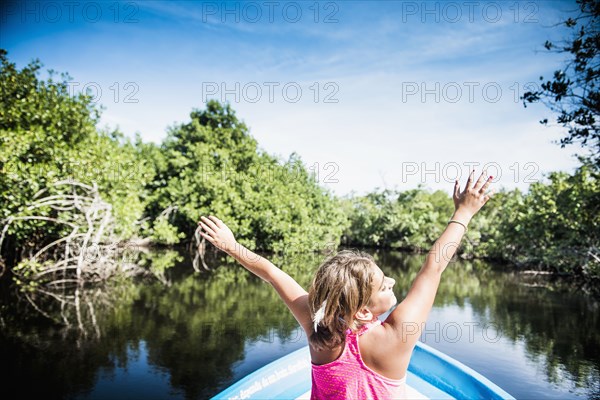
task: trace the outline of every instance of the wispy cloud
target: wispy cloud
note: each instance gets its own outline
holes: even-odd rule
[[[202,3],[149,1],[139,3],[138,24],[101,23],[39,24],[12,31],[3,30],[3,42],[19,64],[38,56],[50,67],[68,71],[81,82],[95,81],[107,87],[132,80],[139,86],[138,104],[101,100],[106,107],[102,123],[120,127],[129,136],[138,130],[146,140],[159,141],[173,122],[185,122],[192,107],[203,107],[202,85],[210,81],[231,89],[249,83],[278,82],[274,101],[251,102],[242,95],[233,105],[265,150],[285,157],[297,151],[309,165],[337,162],[339,182],[326,184],[340,194],[382,187],[382,175],[389,186],[413,187],[421,182],[433,188],[446,188],[446,182],[436,182],[426,175],[424,183],[419,174],[403,178],[402,162],[424,163],[428,166],[462,160],[497,161],[509,177],[514,163],[534,162],[540,170],[567,169],[576,164],[569,156],[578,149],[564,150],[549,141],[561,135],[561,128],[543,128],[537,121],[550,113],[541,106],[524,109],[518,100],[523,84],[545,74],[562,61],[558,56],[535,52],[548,37],[561,37],[561,27],[550,28],[574,2],[536,2],[538,23],[523,23],[526,2],[517,2],[521,12],[516,23],[513,14],[503,14],[503,19],[491,24],[479,16],[473,21],[463,18],[458,23],[440,22],[407,13],[406,2],[334,2],[338,8],[325,9],[326,3],[318,2],[318,17],[315,23],[314,2],[300,2],[304,18],[293,24],[278,14],[272,23],[266,17],[255,23],[243,18],[237,24],[229,14],[224,23],[219,13],[203,11]],[[280,88],[291,81],[303,87],[302,98],[296,103],[284,99]],[[482,88],[487,82],[501,86],[502,94],[497,102],[484,98]],[[463,91],[461,99],[455,103],[437,89],[457,83]],[[324,103],[324,86],[328,81],[336,84],[335,103]],[[478,82],[473,101],[468,101],[466,82]],[[514,182],[507,178],[501,182],[508,187],[526,187],[525,181]],[[419,92],[407,97],[406,84],[415,84]],[[332,15],[337,22],[325,24],[324,19]],[[509,3],[502,3],[503,11],[510,12]],[[439,92],[423,96],[422,89]],[[232,100],[220,92],[213,97]],[[318,99],[314,100],[315,88],[320,90]],[[223,7],[225,3],[215,2],[210,4]],[[426,2],[409,2],[418,6]],[[448,3],[436,2],[440,8]]]

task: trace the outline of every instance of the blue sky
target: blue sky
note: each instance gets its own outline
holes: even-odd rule
[[[488,165],[488,173],[497,177],[495,186],[527,188],[530,183],[542,179],[545,172],[558,170],[571,171],[578,164],[572,153],[583,153],[578,145],[562,149],[551,141],[563,137],[564,127],[542,127],[537,121],[546,117],[553,121],[555,116],[541,104],[525,107],[518,100],[529,82],[537,83],[540,75],[548,76],[563,65],[564,55],[547,53],[543,48],[544,40],[564,38],[567,32],[555,24],[577,10],[574,1],[469,2],[355,1],[271,1],[241,2],[153,1],[105,2],[15,1],[2,5],[0,46],[9,51],[9,58],[20,67],[37,57],[49,68],[72,75],[74,91],[88,86],[105,108],[101,124],[117,127],[131,137],[138,131],[146,141],[160,142],[171,124],[188,121],[192,108],[202,108],[209,97],[229,102],[265,151],[286,159],[294,151],[318,174],[319,182],[339,195],[369,192],[377,187],[404,190],[420,185],[449,192],[458,173],[464,182],[470,167]]]

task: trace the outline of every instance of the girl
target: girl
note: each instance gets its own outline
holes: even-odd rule
[[[446,228],[428,254],[405,299],[381,323],[378,318],[398,303],[393,292],[394,279],[386,277],[370,255],[356,251],[343,251],[325,260],[316,273],[308,293],[290,276],[267,260],[237,243],[230,229],[219,219],[213,216],[201,218],[200,224],[204,231],[200,234],[218,248],[230,255],[246,268],[273,286],[304,330],[309,340],[312,365],[312,382],[311,399],[392,399],[405,397],[406,373],[412,353],[432,307],[442,273],[453,256],[471,219],[490,198],[493,190],[485,194],[493,177],[485,178],[485,171],[473,185],[474,171],[472,171],[462,192],[459,183],[455,182],[453,196],[455,211]]]

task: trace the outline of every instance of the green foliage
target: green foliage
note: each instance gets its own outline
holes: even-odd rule
[[[24,216],[33,214],[26,209],[36,193],[59,181],[77,181],[88,185],[97,184],[102,197],[111,204],[116,223],[116,234],[126,239],[137,232],[135,221],[141,217],[144,207],[142,192],[147,178],[151,177],[152,166],[142,159],[137,148],[119,132],[103,132],[95,129],[100,113],[86,93],[72,96],[68,93],[68,75],[62,74],[60,80],[54,80],[52,70],[47,81],[39,79],[40,62],[33,61],[21,70],[8,61],[5,50],[0,50],[0,145],[0,220],[13,216]],[[34,244],[38,244],[64,235],[67,231],[65,226],[49,222],[25,220],[11,223],[8,233],[14,237],[14,248],[18,249]],[[57,218],[59,212],[46,208],[34,210],[36,215]]]
[[[247,126],[238,119],[229,104],[223,105],[215,101],[209,101],[205,110],[194,110],[190,116],[192,121],[171,128],[166,139],[160,148],[146,147],[143,152],[153,159],[157,170],[155,178],[148,186],[149,197],[148,215],[152,216],[170,207],[176,207],[170,223],[187,237],[191,237],[201,215],[216,215],[228,224],[240,242],[251,247],[265,250],[282,251],[292,249],[311,250],[321,248],[327,243],[338,243],[346,220],[335,198],[318,185],[298,156],[293,153],[285,163],[259,150],[256,140],[249,135]],[[172,231],[171,238],[178,234]]]
[[[178,251],[170,249],[163,249],[163,251],[156,250],[144,253],[138,263],[138,265],[146,266],[151,274],[152,274],[160,281],[167,284],[166,274],[178,263],[182,262],[185,258]]]
[[[525,194],[518,189],[508,190],[501,188],[471,221],[464,250],[474,257],[486,257],[515,262],[521,251],[521,247],[516,243],[510,240],[508,236],[515,230],[519,231],[523,228],[518,224],[517,219],[523,212]]]
[[[589,162],[581,164],[572,175],[562,172],[553,172],[548,175],[549,183],[537,182],[531,185],[528,194],[512,208],[514,220],[504,221],[498,241],[512,244],[514,249],[513,256],[515,261],[538,264],[558,272],[577,272],[600,276],[600,263],[593,258],[590,253],[598,255],[600,247],[600,171]]]
[[[158,243],[167,244],[167,245],[179,243],[181,239],[185,238],[185,234],[181,232],[178,232],[177,228],[170,224],[166,218],[158,218],[155,222],[153,226],[151,237],[154,242]]]
[[[453,209],[453,203],[447,194],[441,191],[431,193],[419,188],[403,192],[387,190],[370,193],[365,196],[346,199],[346,205],[351,223],[349,227],[344,234],[344,243],[349,245],[358,246],[411,249],[422,249],[431,245],[442,232]]]
[[[191,238],[201,214],[216,214],[229,224],[241,242],[257,249],[292,252],[335,247],[347,222],[338,199],[320,187],[298,156],[294,153],[286,160],[280,160],[262,151],[244,123],[239,120],[230,106],[211,101],[204,110],[192,110],[190,122],[172,127],[162,145],[144,143],[138,135],[134,141],[124,138],[120,132],[105,132],[97,129],[100,112],[87,94],[70,95],[68,89],[69,76],[63,73],[57,81],[52,70],[47,81],[39,78],[41,64],[35,60],[19,71],[7,58],[3,49],[0,53],[2,65],[0,77],[1,102],[0,127],[2,150],[0,154],[0,218],[32,215],[59,219],[61,212],[49,207],[30,211],[26,208],[37,192],[63,179],[98,186],[102,198],[111,204],[118,236],[123,240],[136,236],[146,236],[156,243],[171,245]],[[67,235],[71,228],[49,221],[18,220],[11,224],[8,232],[15,254]]]
[[[38,281],[31,279],[35,275],[43,272],[48,265],[44,265],[34,260],[29,259],[25,259],[18,263],[14,270],[16,274],[14,281],[21,291],[28,292],[32,292],[36,290],[43,281]]]
[[[537,182],[532,184],[528,192],[500,190],[472,220],[467,234],[458,252],[465,257],[492,258],[520,265],[540,266],[561,273],[574,273],[579,275],[600,277],[600,264],[596,258],[600,255],[600,172],[591,161],[581,157],[582,165],[572,174],[553,172],[548,175],[548,182]],[[400,193],[391,191],[374,192],[365,196],[345,199],[351,225],[345,232],[344,243],[351,245],[418,250],[426,250],[432,245],[442,232],[454,209],[451,197],[442,191],[430,193],[420,188]]]

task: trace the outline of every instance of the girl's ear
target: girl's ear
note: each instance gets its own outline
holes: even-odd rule
[[[367,323],[373,320],[374,317],[371,311],[367,308],[364,308],[360,310],[355,314],[355,319],[363,323]]]

